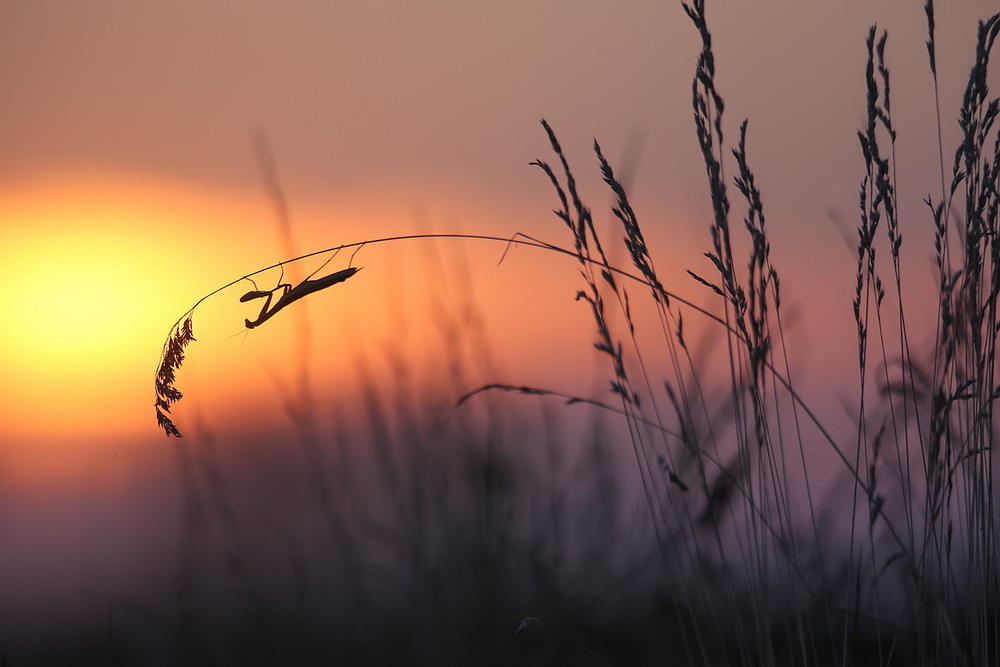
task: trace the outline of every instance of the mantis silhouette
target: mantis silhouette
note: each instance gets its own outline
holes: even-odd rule
[[[282,309],[301,298],[341,282],[345,281],[359,271],[361,267],[351,267],[317,279],[307,278],[294,287],[290,284],[281,283],[271,290],[250,290],[240,298],[241,303],[260,298],[266,299],[256,320],[245,319],[245,324],[247,329],[255,328],[265,322]],[[271,302],[278,290],[283,290],[272,308]]]

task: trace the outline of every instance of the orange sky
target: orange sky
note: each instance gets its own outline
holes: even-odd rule
[[[387,235],[433,229],[508,236],[520,231],[564,243],[547,182],[528,162],[549,155],[538,119],[551,120],[602,223],[610,218],[589,144],[595,135],[628,177],[653,250],[680,292],[703,298],[682,270],[705,270],[709,201],[691,120],[690,81],[699,44],[678,2],[458,2],[140,3],[104,0],[89,3],[4,3],[0,8],[0,147],[0,275],[6,312],[0,337],[0,427],[7,473],[43,475],[59,452],[121,436],[158,438],[151,417],[151,382],[160,346],[170,324],[200,296],[238,276],[280,259],[274,213],[261,188],[250,135],[263,129],[270,139],[302,252]],[[750,116],[749,152],[764,196],[776,265],[788,268],[784,284],[803,312],[803,365],[843,367],[831,357],[830,331],[849,334],[853,258],[828,218],[833,210],[852,226],[861,171],[855,132],[863,117],[864,36],[872,20],[888,28],[895,111],[901,139],[898,160],[913,272],[926,273],[929,255],[922,197],[937,191],[937,160],[922,8],[912,0],[873,4],[861,0],[823,4],[722,2],[708,8],[731,139],[742,117]],[[466,246],[481,309],[507,382],[564,381],[570,391],[588,376],[590,329],[584,308],[573,302],[575,266],[521,250],[496,267],[503,246]],[[393,336],[393,304],[403,303],[416,321],[428,296],[444,289],[426,278],[426,247],[414,245],[364,249],[355,261],[366,269],[340,291],[310,297],[319,374],[335,389],[351,381],[347,354],[360,339],[374,351]],[[224,413],[249,395],[263,406],[274,402],[274,376],[287,366],[290,323],[237,336],[253,307],[234,308],[243,285],[205,305],[184,387]],[[954,114],[970,60],[975,21],[995,8],[991,1],[942,3],[937,21],[946,147],[954,144]],[[434,323],[422,322],[408,343],[417,355],[426,344]]]

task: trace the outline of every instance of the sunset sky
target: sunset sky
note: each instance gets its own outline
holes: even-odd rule
[[[691,84],[701,41],[677,0],[434,0],[238,1],[0,0],[0,287],[0,530],[8,541],[0,553],[0,625],[40,619],[47,633],[53,599],[80,604],[80,617],[104,623],[104,591],[152,580],[145,573],[173,558],[180,496],[171,446],[153,420],[153,376],[170,326],[201,297],[241,276],[288,258],[273,200],[262,184],[259,147],[265,138],[289,209],[294,252],[304,253],[381,237],[434,232],[513,236],[518,231],[565,247],[572,243],[552,211],[559,203],[544,174],[528,163],[552,157],[540,119],[552,123],[609,246],[620,237],[591,147],[596,137],[626,185],[667,288],[711,309],[719,305],[685,270],[708,273],[710,199],[691,111]],[[858,191],[864,169],[856,135],[865,118],[865,37],[872,22],[888,30],[899,192],[912,340],[930,337],[926,316],[933,311],[931,221],[922,199],[940,196],[937,132],[922,3],[915,0],[760,1],[708,0],[728,146],[749,117],[748,156],[764,200],[773,261],[781,273],[792,366],[819,415],[846,417],[857,359],[852,318]],[[554,254],[500,243],[439,240],[378,244],[335,256],[322,272],[363,266],[348,282],[310,296],[251,332],[242,323],[259,312],[260,302],[239,303],[241,293],[278,284],[278,270],[255,276],[204,302],[194,314],[195,338],[178,381],[186,395],[174,415],[182,431],[253,443],[289,427],[282,403],[294,381],[296,327],[308,320],[312,338],[309,362],[323,420],[352,412],[365,373],[386,374],[391,361],[417,378],[446,374],[452,322],[464,333],[482,333],[490,351],[462,342],[478,365],[453,393],[496,380],[606,399],[608,368],[595,366],[594,326],[585,304],[573,300],[580,285],[576,263]],[[977,21],[996,11],[996,0],[944,0],[937,3],[938,63],[945,163],[949,165],[959,133],[955,119],[972,61]],[[286,269],[283,279],[293,283],[321,267],[327,255]],[[731,188],[732,224],[741,232],[742,203]],[[623,265],[629,259],[618,245],[609,254]],[[684,324],[701,337],[696,315]]]
[[[460,231],[508,237],[520,231],[559,243],[567,241],[551,210],[557,203],[543,175],[527,162],[550,154],[538,120],[554,124],[601,224],[611,219],[590,147],[595,136],[626,178],[655,255],[677,291],[707,300],[682,270],[705,270],[709,202],[690,112],[690,84],[699,43],[678,2],[475,2],[433,0],[426,2],[87,2],[3,3],[0,7],[0,82],[6,92],[0,127],[0,271],[7,313],[0,339],[0,428],[7,443],[70,442],[153,435],[148,387],[163,337],[172,322],[200,296],[239,276],[283,258],[272,203],[264,193],[251,137],[267,135],[289,206],[298,250],[303,252],[376,237],[421,231]],[[939,190],[931,83],[926,64],[924,15],[919,2],[711,3],[708,9],[730,141],[743,117],[750,117],[749,156],[764,197],[775,263],[786,271],[786,292],[803,314],[803,365],[822,366],[831,342],[817,337],[834,330],[848,333],[853,258],[831,218],[853,229],[862,164],[854,133],[863,120],[864,37],[872,21],[888,29],[903,217],[914,272],[927,272],[929,222],[920,199]],[[573,264],[521,250],[496,267],[503,247],[441,244],[435,251],[465,253],[475,271],[476,299],[509,380],[564,378],[569,351],[552,352],[566,333],[552,320],[569,323],[582,351],[590,343],[585,311],[573,304]],[[426,245],[365,248],[354,261],[365,268],[351,287],[321,303],[338,312],[314,326],[342,362],[347,341],[377,343],[391,337],[387,308],[402,285],[426,299]],[[287,365],[288,339],[262,330],[231,338],[254,308],[231,310],[241,287],[203,308],[218,328],[197,329],[190,381],[206,396],[274,392],[267,371]],[[939,68],[946,154],[956,138],[955,113],[971,59],[975,26],[993,4],[982,2],[941,2],[938,11]],[[13,443],[6,454],[11,472],[19,469]],[[516,359],[545,360],[522,370]],[[226,378],[255,376],[238,387]]]

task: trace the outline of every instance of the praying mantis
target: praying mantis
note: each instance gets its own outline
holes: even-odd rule
[[[282,309],[301,298],[341,282],[345,281],[359,271],[361,267],[351,267],[333,273],[317,279],[307,278],[295,286],[285,283],[281,283],[271,290],[250,290],[240,298],[241,303],[260,298],[266,299],[256,320],[245,319],[245,325],[247,329],[252,329],[264,323]],[[271,302],[278,290],[283,290],[272,308]]]

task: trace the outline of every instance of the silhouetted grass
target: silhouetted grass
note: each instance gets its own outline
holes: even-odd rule
[[[601,398],[501,382],[471,388],[454,340],[469,333],[441,308],[442,354],[452,362],[444,392],[418,391],[396,356],[396,387],[377,387],[367,359],[357,358],[365,433],[342,433],[304,452],[314,488],[323,489],[319,522],[330,540],[317,561],[291,548],[302,575],[292,630],[272,638],[276,658],[295,632],[303,635],[302,653],[359,664],[380,648],[374,661],[569,664],[919,665],[987,665],[1000,660],[1000,584],[995,451],[1000,279],[1000,140],[995,124],[1000,108],[987,89],[989,58],[1000,28],[1000,13],[979,25],[972,69],[957,117],[963,135],[947,175],[940,130],[941,194],[926,201],[934,234],[938,310],[932,342],[916,342],[908,326],[902,252],[908,221],[901,219],[895,155],[898,132],[893,122],[887,33],[873,26],[866,37],[865,122],[857,135],[864,164],[859,191],[856,257],[852,310],[857,340],[857,374],[856,428],[846,437],[825,426],[800,394],[789,361],[778,262],[773,260],[764,204],[752,167],[750,122],[740,121],[735,148],[727,148],[724,98],[717,85],[715,55],[703,0],[683,6],[701,40],[690,96],[710,201],[708,268],[688,272],[717,299],[713,308],[698,307],[666,288],[625,187],[596,140],[593,148],[631,268],[613,266],[563,146],[551,124],[541,121],[554,160],[534,160],[556,193],[556,215],[570,235],[566,249],[534,238],[431,234],[376,239],[317,251],[274,266],[381,242],[460,238],[529,246],[575,258],[582,285],[575,295],[591,314],[593,343],[608,366],[608,394]],[[527,452],[504,405],[488,394],[499,390],[564,400],[623,418],[634,464],[635,490],[621,484],[620,451],[601,430],[569,466],[558,428]],[[181,435],[168,412],[180,397],[175,377],[192,336],[192,308],[171,329],[156,376],[156,414],[167,435]],[[719,330],[723,377],[708,374],[685,335],[685,313]],[[808,449],[829,446],[841,465],[840,481],[828,497],[816,490]],[[642,491],[644,534],[618,535],[631,491]],[[940,127],[933,3],[927,0],[928,54]],[[240,560],[231,572],[245,588],[252,579]],[[325,467],[323,448],[336,452],[337,466]],[[736,206],[742,211],[742,226],[731,224]],[[338,599],[320,604],[317,591]],[[254,594],[258,612],[269,604]]]

